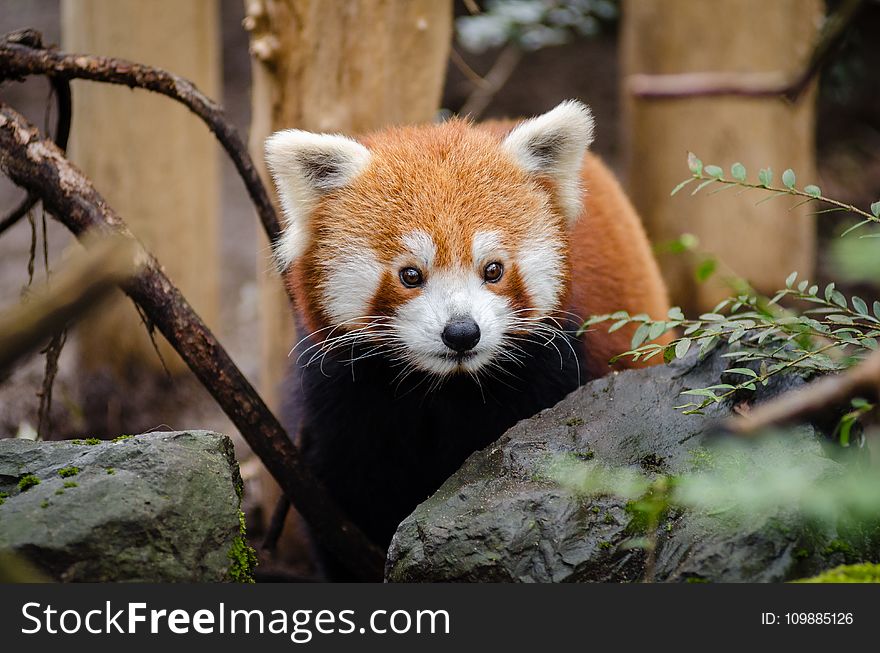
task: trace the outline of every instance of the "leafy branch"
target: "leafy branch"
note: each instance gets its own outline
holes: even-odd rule
[[[710,312],[693,319],[686,318],[678,306],[670,309],[665,320],[655,320],[644,314],[630,315],[625,311],[591,317],[580,329],[580,334],[596,325],[611,322],[607,331],[612,332],[631,324],[637,324],[631,342],[631,349],[618,355],[614,360],[629,356],[634,361],[649,360],[661,354],[666,362],[685,357],[696,346],[701,359],[721,343],[725,343],[729,350],[721,355],[735,364],[724,372],[729,381],[702,388],[688,389],[681,394],[700,399],[675,407],[685,414],[699,414],[710,405],[723,402],[740,392],[754,391],[778,374],[796,370],[807,373],[839,371],[848,368],[878,348],[880,333],[880,302],[874,301],[871,307],[860,297],[854,296],[848,300],[831,282],[820,295],[819,286],[805,279],[797,283],[797,273],[792,273],[786,281],[786,286],[770,299],[754,294],[742,294],[723,300]],[[812,306],[800,312],[779,303],[785,298]],[[682,334],[667,344],[652,342],[671,330]]]
[[[751,189],[768,191],[773,194],[757,203],[785,195],[802,198],[802,201],[792,206],[789,211],[812,201],[820,201],[832,205],[832,208],[817,211],[816,214],[842,211],[854,214],[863,219],[845,231],[842,236],[871,223],[880,224],[880,200],[871,204],[869,212],[852,205],[824,196],[818,185],[811,184],[799,189],[796,185],[796,175],[791,168],[786,169],[781,176],[782,187],[773,185],[773,172],[771,167],[759,169],[757,183],[747,181],[747,171],[744,165],[738,162],[731,165],[729,178],[724,176],[724,170],[718,165],[705,165],[694,153],[688,152],[688,165],[692,176],[682,181],[672,190],[671,195],[676,194],[695,181],[701,182],[692,190],[691,195],[695,195],[713,184],[740,187],[744,192]],[[872,233],[861,237],[880,237],[880,233]]]

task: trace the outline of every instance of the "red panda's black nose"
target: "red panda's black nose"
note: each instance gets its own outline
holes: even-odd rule
[[[480,329],[476,322],[470,317],[456,318],[450,321],[443,330],[441,337],[444,343],[455,352],[462,353],[472,349],[480,341]]]

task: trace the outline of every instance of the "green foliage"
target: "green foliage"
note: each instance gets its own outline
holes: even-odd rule
[[[18,485],[19,490],[23,492],[37,485],[41,482],[39,478],[32,474],[28,474],[19,480]]]
[[[73,466],[69,466],[71,467],[66,467],[59,470],[58,473],[61,478],[66,478],[74,476],[80,473],[80,468]]]
[[[783,187],[773,187],[773,173],[770,167],[759,169],[757,183],[747,182],[747,169],[740,162],[732,165],[729,179],[723,175],[723,169],[719,166],[710,164],[706,166],[694,153],[688,152],[687,164],[692,176],[679,183],[670,194],[675,195],[686,186],[695,181],[700,182],[692,192],[693,195],[713,184],[742,187],[743,191],[754,189],[769,191],[773,194],[757,203],[785,195],[803,198],[789,210],[811,201],[821,201],[832,206],[816,213],[826,213],[840,211],[856,215],[863,219],[844,234],[861,228],[871,223],[880,224],[880,200],[871,204],[870,213],[854,206],[824,196],[819,186],[811,184],[801,189],[797,188],[795,172],[789,168],[784,171],[781,178]],[[874,233],[863,237],[880,237],[880,233]]]
[[[827,529],[839,532],[842,524],[859,524],[871,530],[880,525],[880,480],[873,470],[856,467],[837,473],[807,445],[793,445],[793,433],[767,434],[758,441],[726,440],[709,449],[694,449],[691,468],[677,475],[641,473],[630,468],[610,467],[594,460],[583,462],[570,455],[552,458],[545,470],[546,477],[586,499],[598,496],[615,496],[627,501],[626,508],[631,517],[629,546],[653,549],[659,524],[672,511],[686,510],[701,520],[710,520],[711,530],[726,529],[737,531],[771,523],[781,514],[791,514],[794,510],[800,523],[811,531]],[[842,554],[849,559],[857,554],[846,541],[838,539],[828,543],[823,553],[827,555]],[[798,558],[810,555],[805,551]]]
[[[880,334],[880,302],[874,301],[870,309],[864,299],[854,296],[849,300],[830,283],[820,292],[819,287],[805,279],[797,283],[797,273],[791,273],[785,285],[771,300],[754,294],[736,296],[724,300],[711,311],[693,319],[686,319],[679,307],[671,308],[665,320],[655,320],[644,314],[630,315],[624,311],[591,317],[582,326],[580,332],[599,324],[610,322],[609,332],[630,325],[637,325],[628,350],[615,358],[628,357],[634,361],[649,360],[660,355],[668,362],[683,357],[696,347],[701,358],[723,342],[729,349],[723,356],[730,359],[732,366],[725,371],[720,383],[704,388],[693,388],[682,393],[696,400],[677,407],[687,414],[702,414],[702,410],[714,403],[719,403],[742,391],[754,391],[759,384],[766,385],[770,378],[780,373],[794,371],[805,373],[828,372],[847,368],[877,348]],[[782,307],[781,300],[797,300],[811,307],[801,311]],[[678,336],[666,345],[652,342],[671,331]]]
[[[815,577],[793,581],[799,583],[880,583],[880,564],[870,563],[861,563],[863,564],[846,565],[840,566],[825,572]]]

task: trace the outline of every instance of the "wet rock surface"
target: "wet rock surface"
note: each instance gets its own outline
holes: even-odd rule
[[[0,550],[21,555],[49,577],[62,581],[217,582],[237,577],[231,556],[240,545],[240,505],[241,479],[230,438],[208,431],[150,433],[121,439],[117,442],[35,442],[11,439],[0,440],[0,491],[7,494],[0,506]]]
[[[729,362],[717,352],[699,364],[693,356],[669,365],[613,374],[583,386],[554,407],[516,425],[491,446],[471,456],[460,470],[401,524],[390,546],[385,579],[394,582],[445,581],[521,581],[526,582],[641,581],[647,572],[645,547],[632,546],[639,534],[625,499],[613,496],[584,496],[547,478],[548,461],[564,457],[599,462],[611,468],[638,470],[649,478],[695,472],[704,464],[721,437],[717,435],[717,421],[731,413],[732,403],[710,407],[704,416],[684,415],[673,407],[682,403],[681,391],[715,384]],[[672,510],[659,524],[652,580],[674,582],[775,582],[806,576],[842,563],[850,557],[878,555],[875,541],[863,534],[806,526],[794,506],[772,511],[757,511],[732,529],[723,517]],[[801,426],[787,434],[781,455],[809,479],[824,480],[844,472],[844,465],[828,457],[829,448],[813,426]],[[757,402],[805,381],[790,375],[757,390]]]

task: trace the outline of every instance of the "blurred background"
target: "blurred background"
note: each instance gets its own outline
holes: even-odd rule
[[[834,254],[839,235],[856,220],[839,213],[810,215],[816,208],[784,198],[756,205],[761,194],[669,195],[673,187],[688,176],[687,151],[725,169],[740,161],[754,181],[759,168],[795,169],[799,186],[818,183],[824,196],[867,209],[880,192],[880,2],[840,0],[495,0],[326,0],[0,0],[0,33],[30,26],[67,51],[122,57],[163,67],[190,79],[223,106],[259,161],[264,136],[281,127],[356,133],[396,123],[441,120],[458,113],[479,119],[535,115],[570,97],[589,103],[598,121],[595,149],[619,175],[646,224],[675,302],[689,313],[704,311],[744,283],[770,294],[795,270],[818,283],[833,281],[869,300],[880,298],[877,278],[858,272],[880,258],[872,251],[841,266]],[[274,408],[279,405],[278,388],[294,338],[287,306],[272,271],[268,250],[242,181],[204,125],[182,107],[147,92],[75,81],[71,157],[167,268],[168,273]],[[41,355],[18,367],[0,387],[0,437],[102,438],[151,430],[213,429],[234,436],[245,479],[249,527],[257,538],[277,494],[229,422],[167,345],[153,346],[129,301],[120,298],[116,305],[72,329],[58,360],[51,405],[41,416],[39,394],[45,392],[46,360]],[[794,102],[762,93],[707,94],[698,87],[678,98],[653,98],[633,80],[685,73],[766,73],[794,80],[806,67],[832,16],[847,15],[858,12]],[[0,307],[11,307],[39,286],[72,244],[69,234],[38,208],[0,237]],[[55,108],[46,79],[0,85],[0,97],[40,126],[54,125]],[[0,177],[0,214],[5,215],[24,194]]]

